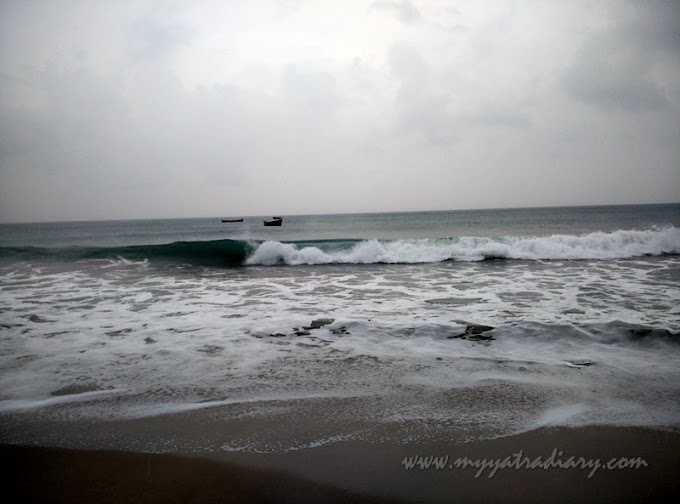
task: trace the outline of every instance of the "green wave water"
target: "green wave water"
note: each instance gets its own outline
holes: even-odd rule
[[[330,239],[287,241],[263,240],[237,240],[231,239],[213,240],[179,241],[163,244],[112,246],[24,247],[0,247],[0,258],[15,260],[73,261],[106,259],[110,260],[121,259],[132,261],[168,262],[191,265],[232,267],[261,265],[267,266],[328,264],[405,264],[434,263],[446,261],[478,261],[492,259],[523,260],[607,260],[649,256],[680,254],[680,228],[668,227],[643,230],[620,230],[608,233],[599,232],[577,235],[483,237],[460,237],[382,240],[372,239]]]

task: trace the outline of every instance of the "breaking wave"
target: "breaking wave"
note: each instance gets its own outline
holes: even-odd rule
[[[28,260],[35,259],[65,260],[110,259],[168,261],[193,265],[218,266],[348,264],[411,264],[450,261],[478,261],[490,259],[529,260],[607,260],[651,256],[680,254],[680,229],[672,227],[644,230],[620,230],[613,232],[599,232],[581,235],[558,235],[534,237],[458,237],[431,239],[361,240],[254,241],[234,240],[190,241],[156,245],[137,245],[117,247],[74,247],[64,248],[8,247],[0,248],[0,257]]]
[[[549,260],[607,260],[680,253],[680,228],[664,228],[641,231],[620,230],[612,233],[599,232],[583,235],[556,235],[541,237],[506,237],[502,238],[472,237],[409,240],[367,240],[352,242],[342,241],[332,242],[333,248],[329,247],[327,242],[299,242],[285,243],[273,241],[262,242],[246,260],[246,264],[258,265],[347,264],[402,263],[430,263],[446,261],[478,261],[488,259]]]

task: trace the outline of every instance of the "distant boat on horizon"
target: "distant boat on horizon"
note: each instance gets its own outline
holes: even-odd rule
[[[282,217],[280,216],[275,216],[270,220],[263,220],[264,226],[281,226],[282,224]]]
[[[245,220],[242,218],[238,219],[221,219],[222,223],[240,222],[242,222]]]

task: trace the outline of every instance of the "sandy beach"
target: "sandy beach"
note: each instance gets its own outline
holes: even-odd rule
[[[516,435],[467,443],[454,442],[433,425],[433,436],[410,443],[384,442],[386,432],[375,432],[374,440],[344,441],[302,449],[264,453],[224,450],[224,440],[233,435],[243,436],[245,426],[214,421],[216,412],[202,411],[135,420],[91,423],[44,423],[41,428],[52,430],[63,446],[81,443],[82,449],[51,448],[3,443],[1,448],[3,460],[11,461],[11,468],[3,472],[3,486],[10,495],[21,496],[24,502],[237,502],[242,501],[293,502],[664,502],[680,494],[680,433],[676,431],[620,427],[546,428]],[[200,437],[204,443],[214,442],[214,450],[194,451],[169,449],[169,453],[143,453],[137,441],[145,436],[178,440]],[[270,422],[249,421],[248,427],[272,437],[291,435],[290,424],[279,423],[279,430]],[[110,439],[114,431],[120,449],[91,449],[97,438]],[[41,422],[26,423],[17,417],[7,425],[15,432],[20,424],[39,433]],[[543,465],[552,455],[553,467],[538,467],[537,457]],[[461,467],[461,459],[467,457],[468,468]],[[608,462],[624,468],[607,468]],[[576,467],[567,467],[571,456]]]

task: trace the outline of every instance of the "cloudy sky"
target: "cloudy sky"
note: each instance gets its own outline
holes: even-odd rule
[[[680,202],[680,2],[673,0],[550,1],[372,0],[58,1],[0,0],[0,221],[21,221],[264,215],[594,204]]]

